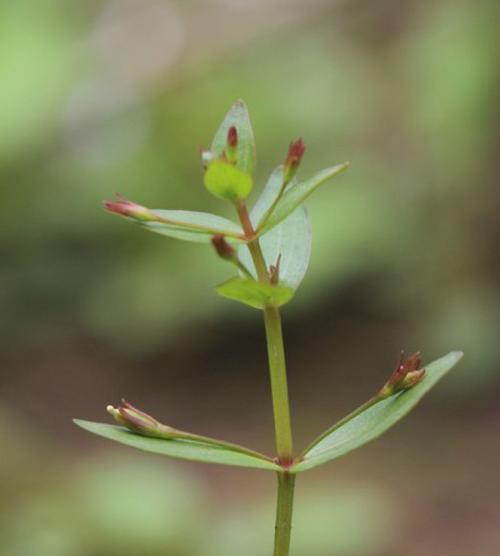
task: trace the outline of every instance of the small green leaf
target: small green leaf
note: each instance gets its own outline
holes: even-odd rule
[[[154,215],[159,217],[162,221],[140,221],[133,219],[132,220],[150,231],[170,237],[187,241],[205,243],[210,242],[212,236],[216,234],[222,234],[230,239],[236,240],[240,240],[243,233],[242,229],[235,223],[227,219],[209,213],[179,210],[160,210],[151,210]]]
[[[260,237],[260,243],[267,266],[275,265],[279,256],[281,255],[279,276],[280,282],[294,289],[298,288],[306,272],[310,258],[312,234],[306,209],[302,205],[296,209],[280,224]],[[271,206],[279,193],[283,182],[283,165],[273,171],[261,195],[252,209],[250,216],[254,227],[258,226],[262,217]],[[239,258],[247,268],[254,269],[252,259],[247,246],[243,244],[239,249]]]
[[[267,284],[263,284],[251,279],[245,278],[235,277],[218,286],[215,290],[223,297],[241,302],[257,309],[262,309],[268,306],[280,306],[286,303],[292,298],[294,293],[292,289],[284,286]]]
[[[134,433],[123,427],[74,419],[75,424],[84,429],[99,436],[145,451],[181,459],[202,462],[246,467],[279,471],[280,467],[264,457],[260,458],[246,453],[205,443],[179,439],[165,439],[149,437]]]
[[[251,175],[253,172],[255,164],[255,144],[253,132],[247,108],[245,104],[242,100],[238,100],[232,106],[226,115],[213,140],[211,147],[211,151],[219,158],[227,147],[227,137],[228,131],[231,126],[235,126],[237,130],[238,140],[236,148],[236,153],[237,159],[236,166],[245,173]]]
[[[335,425],[319,437],[319,441],[311,446],[303,455],[303,459],[290,468],[291,472],[298,473],[313,468],[344,455],[376,438],[390,428],[413,409],[420,400],[445,374],[455,366],[462,357],[462,352],[452,352],[424,367],[426,371],[423,379],[416,386],[377,403],[343,424]]]
[[[217,159],[210,163],[204,175],[204,182],[207,189],[215,196],[224,200],[233,201],[244,200],[250,193],[253,185],[251,176],[230,163]]]
[[[288,187],[274,209],[265,222],[261,223],[261,228],[257,231],[261,234],[275,227],[300,205],[304,202],[306,198],[318,188],[322,184],[329,179],[340,173],[348,167],[350,163],[343,163],[319,172],[309,179]]]

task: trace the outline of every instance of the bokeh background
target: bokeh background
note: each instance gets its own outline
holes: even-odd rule
[[[174,462],[107,443],[72,426],[71,417],[107,420],[104,407],[124,396],[166,422],[190,430],[233,440],[272,453],[272,416],[260,313],[217,297],[213,286],[231,275],[206,246],[178,242],[146,232],[101,211],[100,201],[117,191],[146,206],[231,213],[202,188],[197,148],[208,144],[225,111],[236,98],[244,97],[251,111],[257,140],[259,184],[285,155],[289,140],[302,135],[308,147],[300,175],[349,159],[352,168],[307,201],[314,232],[311,268],[293,303],[284,310],[295,440],[297,447],[372,394],[391,371],[400,349],[422,351],[427,361],[456,348],[465,350],[465,359],[407,420],[374,444],[299,478],[293,554],[299,556],[487,556],[499,554],[500,528],[499,432],[500,332],[498,177],[500,70],[497,45],[500,8],[494,0],[377,1],[215,0],[21,0],[0,5],[0,296],[1,302],[0,439],[0,554],[7,556],[210,556],[270,554],[273,534],[274,476],[256,471]]]

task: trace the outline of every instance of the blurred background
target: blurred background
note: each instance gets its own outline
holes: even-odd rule
[[[297,448],[376,391],[391,371],[400,350],[422,350],[426,362],[456,348],[466,351],[465,359],[407,420],[374,444],[299,478],[293,554],[297,556],[488,556],[498,554],[500,509],[499,442],[500,329],[498,175],[500,69],[497,45],[500,6],[493,0],[378,1],[192,0],[21,0],[0,5],[0,251],[1,346],[0,395],[0,554],[7,556],[210,556],[270,554],[273,534],[274,476],[256,471],[178,462],[143,454],[87,434],[70,423],[73,417],[107,421],[105,406],[123,396],[165,422],[189,430],[240,442],[270,454],[273,450],[272,417],[261,314],[218,297],[213,287],[232,273],[206,246],[179,242],[147,232],[101,211],[100,202],[117,191],[148,207],[212,211],[231,217],[226,206],[208,195],[202,185],[197,146],[207,145],[230,104],[241,96],[249,106],[256,134],[259,184],[284,157],[290,140],[302,135],[308,147],[299,175],[306,176],[320,168],[350,159],[351,168],[307,202],[314,232],[311,268],[293,303],[284,310],[295,440]]]

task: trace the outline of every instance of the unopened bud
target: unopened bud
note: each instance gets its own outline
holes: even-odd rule
[[[227,147],[223,154],[223,158],[225,158],[228,162],[232,164],[236,164],[238,152],[237,153],[238,138],[238,134],[237,129],[234,125],[229,127],[227,135]]]
[[[130,201],[117,195],[117,199],[113,201],[104,201],[103,204],[105,210],[112,213],[142,221],[153,221],[157,218],[152,214],[150,210],[145,207]]]
[[[410,389],[421,381],[425,373],[425,369],[420,369],[421,361],[421,355],[418,351],[408,358],[405,359],[404,352],[401,352],[396,368],[385,385],[381,390],[379,395],[382,399],[404,390]]]
[[[236,126],[235,127],[234,125],[229,127],[227,137],[227,143],[230,148],[236,148],[236,147],[238,143],[238,134]]]
[[[301,161],[305,151],[305,145],[301,137],[296,140],[291,142],[289,148],[288,152],[287,157],[284,164],[284,172],[285,182],[288,183],[292,178],[295,174],[298,167]]]
[[[235,249],[226,241],[223,234],[215,234],[211,239],[213,245],[217,253],[222,259],[226,260],[233,261],[237,258]]]
[[[106,408],[109,414],[120,424],[135,432],[149,436],[156,436],[164,438],[170,438],[176,436],[177,431],[173,428],[162,424],[151,416],[138,409],[123,399],[118,409],[110,405]]]

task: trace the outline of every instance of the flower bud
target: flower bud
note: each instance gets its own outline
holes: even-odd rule
[[[301,137],[296,140],[291,142],[289,148],[288,153],[286,159],[284,163],[284,177],[285,183],[289,183],[295,174],[298,167],[301,161],[305,151],[305,145]]]
[[[217,253],[222,259],[230,261],[236,261],[237,257],[235,249],[226,241],[223,234],[217,234],[211,237],[211,241]]]
[[[406,390],[411,388],[420,382],[424,376],[426,370],[420,368],[421,362],[421,355],[418,351],[408,358],[405,359],[404,352],[401,352],[396,368],[380,392],[379,397],[383,399],[401,391]]]
[[[227,141],[228,147],[233,149],[237,147],[238,141],[238,136],[237,129],[234,125],[229,127],[227,137]]]
[[[171,427],[162,424],[149,415],[136,408],[125,400],[123,398],[118,409],[110,405],[106,408],[109,414],[120,424],[135,432],[149,436],[158,436],[164,438],[170,438],[176,436],[178,431]]]
[[[223,154],[228,162],[232,164],[236,164],[238,156],[237,148],[238,142],[238,135],[237,128],[233,125],[229,127],[227,135],[227,146]]]
[[[112,213],[142,221],[153,221],[157,218],[152,214],[150,210],[143,206],[139,205],[117,195],[117,199],[113,201],[104,201],[103,204],[105,210]]]

